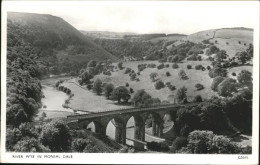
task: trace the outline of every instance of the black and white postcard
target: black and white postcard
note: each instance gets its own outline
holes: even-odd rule
[[[1,21],[1,163],[52,163],[143,164],[258,164],[259,140],[259,1],[57,1],[12,1],[4,0],[2,2]]]

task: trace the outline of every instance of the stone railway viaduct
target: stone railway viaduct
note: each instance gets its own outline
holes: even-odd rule
[[[95,133],[106,135],[106,128],[109,122],[114,119],[114,124],[116,128],[115,135],[115,141],[122,144],[126,144],[126,126],[129,119],[133,117],[135,122],[134,127],[134,146],[138,147],[138,141],[145,142],[145,121],[151,114],[152,118],[152,133],[154,136],[161,137],[163,128],[163,119],[166,114],[170,115],[172,121],[175,123],[177,110],[186,106],[196,105],[198,103],[190,103],[183,105],[173,104],[169,104],[153,106],[142,108],[134,108],[106,111],[96,113],[79,115],[73,115],[67,117],[66,121],[70,127],[79,128],[87,128],[88,125],[93,122],[95,126]]]

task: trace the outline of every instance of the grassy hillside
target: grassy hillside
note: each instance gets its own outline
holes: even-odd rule
[[[75,66],[80,66],[80,64],[87,62],[91,60],[104,61],[108,59],[115,61],[118,59],[115,57],[98,45],[97,45],[85,36],[75,28],[67,22],[61,18],[55,16],[44,14],[20,13],[13,12],[9,12],[7,20],[7,27],[8,49],[11,51],[14,47],[27,45],[31,51],[38,56],[38,60],[44,61],[45,65],[50,69],[49,67],[57,67],[59,65],[68,67],[60,72],[69,71]],[[74,59],[75,57],[78,58],[77,63],[70,59]],[[61,59],[65,60],[67,64],[61,63]]]
[[[184,41],[189,41],[197,43],[201,42],[204,40],[208,40],[215,45],[220,49],[226,51],[229,56],[230,57],[234,57],[234,55],[238,52],[245,51],[250,43],[253,43],[253,29],[245,28],[225,28],[221,29],[214,29],[195,33],[183,38],[183,41],[179,41],[173,44],[177,45],[183,42]],[[170,47],[171,46],[167,47],[170,48]]]

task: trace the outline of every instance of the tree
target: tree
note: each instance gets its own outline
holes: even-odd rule
[[[249,46],[246,51],[249,56],[252,57],[253,57],[253,45],[251,44],[249,44]]]
[[[96,79],[93,85],[93,91],[98,95],[100,95],[102,92],[102,81],[100,79]]]
[[[105,96],[106,96],[108,100],[109,98],[110,97],[112,92],[114,89],[114,85],[110,83],[111,84],[105,84],[104,89]]]
[[[211,86],[211,88],[213,91],[217,91],[217,88],[220,83],[224,80],[224,77],[218,76],[216,76],[213,80]]]
[[[192,67],[189,63],[187,66],[187,69],[192,69]]]
[[[123,62],[119,62],[117,65],[120,70],[124,69],[123,68]]]
[[[211,154],[215,153],[222,154],[231,154],[240,153],[240,151],[241,149],[233,143],[227,138],[223,136],[216,135],[211,131],[200,131],[196,130],[192,132],[191,132],[188,137],[188,142],[187,146],[188,150],[192,153],[207,154],[211,153]]]
[[[244,64],[249,61],[251,60],[252,56],[245,51],[241,52],[236,53],[236,55],[235,55],[238,60],[243,64]]]
[[[213,78],[217,76],[226,77],[227,73],[227,70],[223,68],[219,65],[215,65],[209,72],[209,76],[212,78]]]
[[[217,54],[216,53],[217,61],[222,62],[223,62],[223,60],[228,58],[228,55],[227,55],[225,50],[220,50]]]
[[[93,76],[93,75],[88,72],[90,71],[86,70],[80,75],[82,85],[84,83],[89,83],[90,81],[91,78],[92,80]]]
[[[152,72],[150,75],[150,79],[154,82],[156,77],[159,75],[155,72]]]
[[[224,97],[231,96],[233,92],[234,92],[238,91],[236,89],[236,80],[235,80],[231,78],[227,78],[224,80],[218,85],[217,90],[219,95]]]
[[[171,76],[170,72],[166,72],[166,76],[168,77]]]
[[[175,56],[172,58],[172,62],[176,63],[177,62],[179,61],[179,56]]]
[[[180,70],[178,74],[180,78],[180,79],[185,80],[189,79],[184,70]]]
[[[187,99],[187,94],[186,96],[187,88],[184,86],[178,89],[176,94],[176,98],[179,103],[183,101],[185,99]]]
[[[43,125],[41,134],[40,135],[40,141],[41,141],[43,145],[48,146],[52,152],[64,152],[68,151],[69,148],[71,143],[71,135],[70,135],[68,126],[62,121],[60,120],[54,120],[50,122],[44,125]]]
[[[77,138],[73,140],[72,143],[72,149],[77,152],[83,152],[88,142],[88,140],[86,139],[81,138]]]
[[[202,84],[198,83],[196,85],[195,83],[195,87],[197,90],[201,90],[205,88],[204,87]]]
[[[179,68],[178,64],[177,63],[173,63],[175,64],[172,64],[172,68],[174,69]]]
[[[242,70],[238,75],[237,79],[239,83],[243,84],[244,85],[250,85],[248,86],[252,85],[252,73],[246,70]]]
[[[162,80],[158,80],[157,82],[156,80],[155,87],[157,90],[162,88],[166,86],[165,85],[163,81]]]
[[[117,100],[119,104],[120,102],[121,104],[121,99],[122,101],[123,99],[126,104],[131,97],[129,92],[126,87],[122,86],[120,86],[116,88],[112,91],[111,95],[111,99],[113,100]]]
[[[193,102],[202,102],[203,101],[201,95],[196,95],[194,98]]]
[[[24,138],[16,143],[13,148],[14,148],[14,152],[31,152],[29,153],[34,152],[50,152],[50,149],[47,147],[46,147],[40,143],[38,139],[28,137],[24,137]]]
[[[209,55],[217,53],[219,51],[219,47],[218,49],[215,45],[211,45],[206,51],[206,54]]]
[[[88,62],[87,67],[96,67],[97,63],[95,60],[92,60]]]

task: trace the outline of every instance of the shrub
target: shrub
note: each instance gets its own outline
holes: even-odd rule
[[[140,72],[137,72],[137,75],[140,75]]]
[[[33,138],[29,137],[24,137],[24,138],[16,143],[13,148],[14,148],[14,152],[31,152],[29,153],[34,152],[50,152],[50,149],[47,147],[46,147],[40,143],[38,139]]]
[[[174,151],[181,149],[182,147],[186,147],[187,145],[187,138],[185,137],[178,137],[173,141],[172,146]]]
[[[226,42],[226,45],[229,45],[229,42]]]
[[[172,66],[172,68],[176,69],[179,68],[179,67],[177,63],[174,63]]]
[[[233,71],[232,76],[236,76],[236,73],[234,72]]]
[[[111,96],[111,94],[114,89],[114,85],[110,83],[111,84],[105,84],[103,88],[104,93],[107,99]]]
[[[126,68],[124,73],[127,74],[131,72],[131,68]]]
[[[228,154],[232,154],[239,153],[240,151],[239,147],[238,147],[227,138],[223,136],[216,135],[211,131],[196,131],[198,130],[191,132],[188,137],[188,142],[187,147],[191,153],[197,153],[204,154],[209,153]]]
[[[203,101],[201,95],[196,95],[194,98],[193,102],[202,102]]]
[[[206,70],[205,67],[201,67],[201,70],[204,71]]]
[[[159,64],[157,67],[158,71],[159,70],[164,68],[164,64],[162,63],[163,64]]]
[[[88,84],[87,87],[88,90],[91,90],[93,86],[92,84]]]
[[[207,66],[207,70],[210,70],[212,68],[209,66]]]
[[[129,92],[126,87],[122,86],[120,86],[116,88],[112,91],[111,95],[111,99],[113,100],[117,100],[119,104],[120,102],[121,104],[121,100],[123,100],[126,104],[131,97],[131,94],[130,96]]]
[[[152,68],[156,68],[156,64],[152,63],[147,65],[149,66],[148,67]]]
[[[170,82],[166,82],[165,84],[167,87],[171,85],[171,83]]]
[[[128,87],[129,87],[129,83],[126,83],[125,86]]]
[[[241,41],[238,41],[239,44],[241,44]]]
[[[177,101],[180,103],[185,99],[187,99],[187,94],[186,96],[187,88],[184,86],[182,87],[181,88],[177,90],[176,97]]]
[[[93,85],[93,91],[98,95],[100,95],[102,92],[102,81],[100,79],[96,79]]]
[[[171,91],[173,91],[177,88],[176,87],[172,85],[169,87]]]
[[[163,81],[162,80],[158,80],[157,82],[156,80],[155,87],[157,90],[158,90],[164,87],[165,87],[165,85]]]
[[[214,91],[216,91],[218,86],[224,79],[223,77],[219,76],[218,76],[214,78],[212,84],[211,85],[211,89]]]
[[[166,72],[166,76],[168,77],[171,76],[170,72]]]
[[[197,90],[201,90],[205,88],[204,87],[202,84],[198,83],[195,85],[195,87]]]
[[[187,69],[192,69],[192,67],[189,63],[187,66]]]
[[[220,67],[222,66],[216,65],[209,71],[209,75],[212,79],[213,78],[217,76],[226,77],[227,73],[227,70],[223,68]]]
[[[134,92],[133,88],[131,88],[129,89],[130,93],[134,93]]]
[[[70,135],[68,126],[62,121],[58,120],[54,120],[50,122],[44,125],[43,125],[41,134],[40,135],[40,139],[43,145],[48,146],[52,152],[61,152],[68,151],[69,148],[71,143],[71,135]]]
[[[233,92],[234,92],[238,91],[236,89],[236,80],[229,78],[224,79],[219,85],[218,84],[217,91],[220,96],[228,97],[226,96],[231,96]]]
[[[197,60],[200,61],[202,60],[202,57],[201,56],[197,56]]]
[[[165,67],[168,68],[169,68],[169,64],[165,64]]]
[[[252,73],[246,70],[242,70],[238,75],[237,78],[238,82],[244,85],[251,85],[252,83]]]
[[[88,142],[88,140],[81,138],[77,138],[73,140],[72,143],[72,149],[77,152],[83,152],[83,151],[85,148]]]
[[[195,68],[196,70],[200,70],[202,67],[202,65],[196,65]]]
[[[120,70],[124,69],[123,68],[123,62],[119,62],[118,65],[117,65]]]
[[[152,72],[150,75],[150,79],[154,82],[156,77],[159,75],[155,72]]]
[[[185,80],[189,79],[184,70],[180,70],[178,74],[180,78],[180,79]]]
[[[150,96],[147,92],[144,92],[146,91],[142,89],[140,90],[139,90],[135,93],[133,97],[132,102],[134,105],[134,106],[138,107],[149,106],[155,104],[160,103],[160,100],[155,98],[155,99]]]
[[[234,61],[233,60],[230,64],[230,66],[238,66],[238,63]]]

